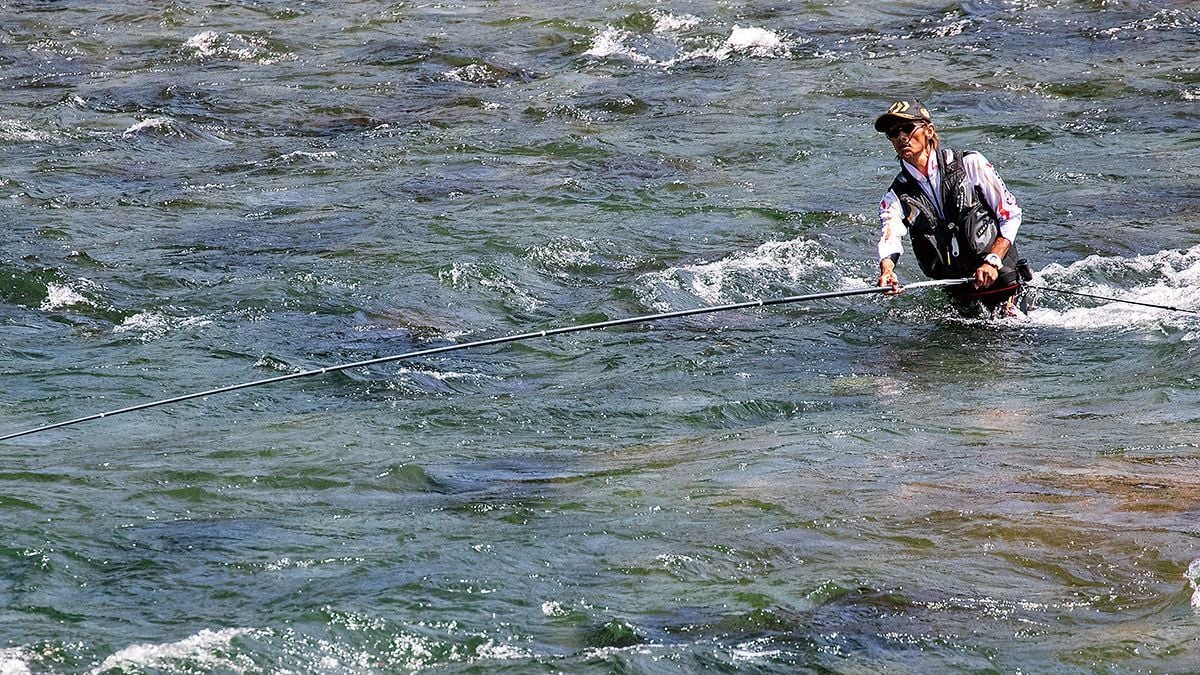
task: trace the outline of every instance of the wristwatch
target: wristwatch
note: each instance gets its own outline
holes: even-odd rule
[[[989,253],[984,257],[984,262],[998,269],[1002,268],[1003,261],[999,256],[994,253]]]

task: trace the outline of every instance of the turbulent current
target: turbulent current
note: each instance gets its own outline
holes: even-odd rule
[[[0,673],[661,673],[1200,672],[1200,317],[1200,2],[1125,0],[554,2],[26,1],[0,4],[0,435],[196,391],[422,349],[620,318],[781,296],[860,289],[876,282],[877,204],[897,168],[891,147],[871,123],[896,98],[923,99],[945,145],[983,152],[1025,209],[1017,242],[1039,285],[1180,308],[1186,312],[1038,291],[1028,312],[998,320],[963,319],[936,288],[710,314],[430,356],[243,390],[38,433],[0,442]],[[905,282],[923,278],[910,255],[897,268]]]

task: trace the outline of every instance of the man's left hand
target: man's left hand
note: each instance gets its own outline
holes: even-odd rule
[[[975,272],[974,277],[976,288],[986,288],[992,285],[997,279],[999,275],[999,270],[990,264],[984,263],[979,266]]]

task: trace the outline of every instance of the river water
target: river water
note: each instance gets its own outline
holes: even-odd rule
[[[647,673],[1200,672],[1200,184],[1200,2],[1117,0],[555,2],[86,2],[0,3],[0,435],[185,393],[425,348],[663,311],[863,287],[875,277],[876,205],[897,166],[872,121],[894,98],[921,97],[931,108],[944,144],[981,151],[998,167],[1027,214],[1017,241],[1041,285],[1179,307],[1190,314],[1041,291],[1028,314],[990,322],[959,317],[936,288],[723,313],[456,352],[286,382],[47,431],[0,443],[0,673],[380,672]],[[922,278],[906,257],[901,278]]]

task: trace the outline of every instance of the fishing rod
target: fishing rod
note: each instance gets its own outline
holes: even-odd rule
[[[99,413],[3,435],[1,441],[118,415],[269,384],[425,356],[569,333],[658,321],[668,319],[742,309],[880,293],[888,293],[897,290],[890,286],[878,286],[858,289],[789,296],[673,311],[577,325],[491,338],[467,343],[448,345],[319,368],[196,392]],[[898,290],[965,284],[972,282],[971,278],[915,282]]]
[[[1184,313],[1196,314],[1200,314],[1200,311],[1193,310],[1167,305],[1150,303],[1099,295],[1064,289],[1030,284],[1023,284],[1027,288],[1107,301],[1135,305]]]

